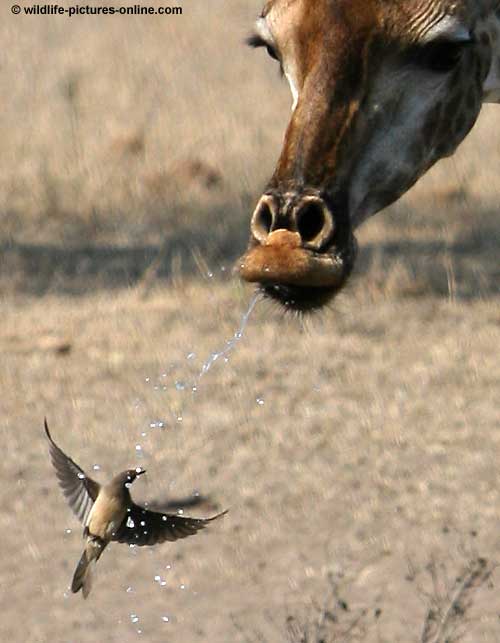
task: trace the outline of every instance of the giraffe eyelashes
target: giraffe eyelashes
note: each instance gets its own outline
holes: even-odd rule
[[[280,63],[280,59],[277,52],[275,48],[271,45],[258,34],[253,34],[247,38],[246,42],[250,47],[255,48],[265,48],[269,56]]]

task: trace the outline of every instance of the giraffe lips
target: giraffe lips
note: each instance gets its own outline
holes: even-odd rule
[[[355,243],[351,244],[348,251],[340,252],[335,249],[321,253],[302,247],[297,234],[283,230],[278,230],[270,234],[264,245],[253,245],[239,261],[238,270],[242,279],[248,282],[260,284],[264,294],[289,309],[305,312],[322,308],[343,286],[352,269],[355,253]]]
[[[335,254],[321,253],[301,247],[296,234],[283,230],[278,230],[270,234],[265,244],[251,247],[241,259],[238,267],[239,273],[243,280],[264,285],[283,285],[300,287],[329,288],[336,288],[343,279],[344,269],[344,263],[340,257]]]
[[[269,284],[280,284],[293,286],[314,287],[336,287],[342,279],[343,269],[341,261],[334,257],[322,256],[316,256],[313,252],[302,250],[295,250],[285,255],[280,252],[273,251],[269,252],[264,248],[256,248],[244,256],[240,262],[239,272],[244,281],[256,283]]]

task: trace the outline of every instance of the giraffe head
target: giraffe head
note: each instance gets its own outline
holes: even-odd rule
[[[490,0],[270,0],[257,21],[255,34],[248,40],[253,47],[263,46],[277,60],[292,89],[293,108],[280,156],[273,175],[252,216],[250,245],[239,266],[242,279],[258,283],[269,296],[294,309],[307,310],[321,307],[340,290],[349,275],[355,259],[356,245],[353,232],[363,221],[400,197],[439,159],[453,153],[477,120],[486,91],[494,92],[491,81],[493,30],[488,27],[498,1]]]

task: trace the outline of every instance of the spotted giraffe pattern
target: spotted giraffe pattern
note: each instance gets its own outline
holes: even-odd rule
[[[489,68],[489,72],[484,84],[484,102],[500,103],[500,2],[486,3],[482,13],[478,17],[478,23],[475,31],[478,38],[482,39],[491,49],[491,62]]]
[[[439,159],[453,154],[475,124],[484,102],[500,102],[500,0],[269,0],[257,22],[255,36],[249,40],[255,46],[264,46],[278,62],[292,90],[293,106],[280,157],[266,189],[252,216],[250,246],[239,267],[244,279],[260,283],[272,298],[300,309],[322,306],[344,285],[355,260],[354,230],[364,221],[399,198]]]

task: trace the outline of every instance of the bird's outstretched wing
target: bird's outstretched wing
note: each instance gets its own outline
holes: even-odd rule
[[[210,522],[219,518],[226,514],[227,510],[207,519],[198,519],[171,514],[167,514],[151,511],[132,502],[126,516],[112,540],[131,545],[143,546],[159,544],[165,541],[173,541],[193,535],[207,526]]]
[[[52,462],[54,466],[59,483],[64,495],[68,501],[69,505],[74,513],[81,522],[85,523],[91,508],[99,492],[100,487],[99,483],[88,477],[84,471],[55,444],[50,434],[46,419],[44,421],[45,430],[49,443],[49,449]]]

